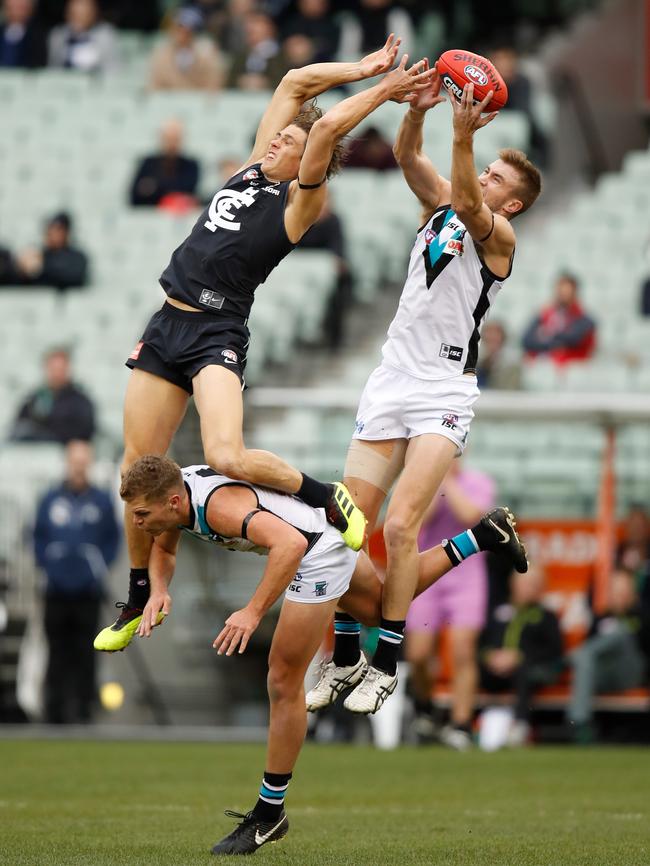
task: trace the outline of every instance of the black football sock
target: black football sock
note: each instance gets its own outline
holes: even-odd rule
[[[334,629],[335,637],[333,659],[335,666],[344,667],[355,665],[358,661],[360,656],[360,635],[361,625],[354,618],[346,613],[336,611],[334,619]]]
[[[259,821],[268,822],[279,821],[284,807],[284,799],[292,774],[276,774],[265,771],[260,789],[259,798],[253,810],[253,814]]]
[[[312,508],[325,508],[331,493],[332,486],[314,479],[302,473],[302,483],[300,488],[295,495]]]
[[[131,568],[129,580],[129,592],[127,606],[139,609],[143,609],[146,605],[148,601],[150,593],[150,583],[148,569],[144,568]]]
[[[377,645],[372,664],[377,669],[391,675],[396,675],[397,661],[404,635],[405,621],[392,621],[382,617],[380,621],[379,639]]]
[[[436,714],[436,707],[433,701],[429,698],[424,698],[414,697],[414,705],[417,716],[427,716],[433,719]]]

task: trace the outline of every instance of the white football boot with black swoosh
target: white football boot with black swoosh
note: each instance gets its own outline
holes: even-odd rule
[[[509,556],[516,571],[524,574],[528,569],[528,563],[526,549],[516,530],[516,521],[511,511],[506,507],[499,507],[487,513],[480,521],[481,526],[490,531],[494,539],[493,543],[488,549],[498,552],[502,552]]]
[[[229,817],[242,820],[233,831],[211,848],[212,855],[247,855],[252,854],[265,844],[279,841],[287,834],[289,827],[288,819],[284,810],[277,821],[265,822],[258,820],[252,811],[244,814],[228,810],[223,813]]]

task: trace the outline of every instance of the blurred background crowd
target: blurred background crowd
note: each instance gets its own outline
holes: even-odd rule
[[[287,70],[314,62],[359,58],[396,32],[413,60],[459,45],[489,56],[507,81],[510,101],[497,120],[476,136],[477,166],[491,161],[501,146],[521,147],[545,170],[545,191],[537,211],[521,220],[514,272],[483,331],[478,378],[495,400],[479,410],[466,460],[451,474],[423,532],[423,544],[435,542],[496,500],[507,500],[521,513],[534,556],[531,575],[510,579],[496,562],[475,562],[472,617],[452,577],[414,607],[404,659],[410,668],[407,736],[467,749],[477,706],[496,708],[507,730],[500,741],[519,746],[535,736],[594,739],[594,709],[602,713],[604,736],[619,730],[606,713],[630,709],[625,736],[639,736],[637,720],[648,712],[648,611],[650,604],[650,155],[643,87],[643,50],[632,51],[644,4],[635,0],[513,0],[496,4],[374,0],[139,0],[1,0],[0,29],[0,534],[0,720],[103,721],[253,724],[263,716],[264,656],[269,632],[261,629],[238,681],[204,649],[217,621],[256,583],[256,564],[190,552],[172,623],[148,647],[97,666],[90,641],[125,573],[115,489],[121,445],[121,404],[126,378],[123,363],[161,297],[156,278],[206,202],[243,162],[270,94]],[[332,183],[328,205],[296,250],[259,291],[253,313],[246,437],[249,445],[272,449],[315,476],[339,477],[359,395],[398,299],[419,214],[391,153],[403,107],[388,103],[349,138],[344,173]],[[426,119],[425,148],[444,175],[450,169],[450,124],[446,105]],[[189,412],[173,451],[180,463],[201,462],[196,416]],[[364,736],[335,713],[313,728],[316,738]],[[311,398],[282,396],[281,386],[308,387]],[[606,573],[607,598],[593,589],[604,568]],[[324,109],[347,94],[343,90],[321,98]],[[528,394],[536,403],[529,418],[520,413]]]

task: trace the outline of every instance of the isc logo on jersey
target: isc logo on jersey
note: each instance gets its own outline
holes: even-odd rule
[[[236,211],[243,207],[250,207],[255,201],[255,196],[259,193],[259,189],[249,188],[241,192],[227,188],[219,191],[213,198],[208,211],[209,220],[204,223],[204,227],[212,232],[216,232],[217,228],[223,228],[232,231],[240,231],[241,223],[235,222]]]

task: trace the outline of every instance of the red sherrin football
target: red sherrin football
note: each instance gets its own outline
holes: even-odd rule
[[[450,95],[460,100],[464,86],[469,83],[474,83],[474,101],[482,101],[490,90],[494,91],[493,98],[486,108],[486,112],[498,111],[506,104],[508,96],[507,87],[503,79],[489,59],[471,52],[460,49],[452,49],[443,53],[438,60],[436,65],[441,77],[443,85]]]

